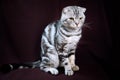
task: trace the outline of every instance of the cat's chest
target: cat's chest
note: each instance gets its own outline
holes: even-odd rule
[[[73,44],[78,42],[81,36],[72,36],[68,37],[59,36],[58,35],[57,40],[59,44],[67,43],[66,44],[70,43],[74,43]]]
[[[77,43],[79,41],[80,37],[78,36],[74,36],[70,37],[67,37],[66,39],[67,43],[75,43],[73,42]]]

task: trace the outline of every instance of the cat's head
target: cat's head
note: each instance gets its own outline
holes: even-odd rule
[[[84,14],[86,10],[87,9],[82,7],[76,6],[68,6],[64,8],[63,7],[62,14],[60,20],[63,26],[64,26],[68,29],[76,29],[74,30],[79,29],[80,29],[84,23],[85,19],[85,15]]]

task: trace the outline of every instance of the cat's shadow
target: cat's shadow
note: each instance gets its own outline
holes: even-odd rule
[[[63,73],[64,73],[64,67],[59,67],[57,68],[60,74]]]

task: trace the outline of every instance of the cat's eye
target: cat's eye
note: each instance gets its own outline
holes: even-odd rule
[[[73,20],[75,19],[71,17],[71,18],[68,19]]]
[[[84,17],[80,17],[80,21],[82,18]]]

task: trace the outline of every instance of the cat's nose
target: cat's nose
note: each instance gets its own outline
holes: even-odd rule
[[[74,23],[78,26],[79,23]]]

